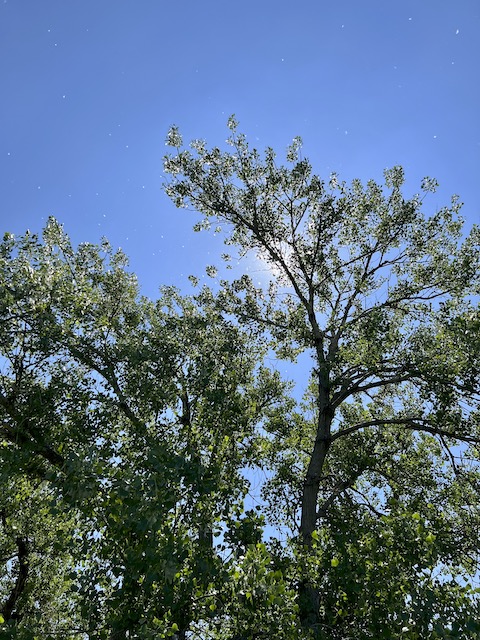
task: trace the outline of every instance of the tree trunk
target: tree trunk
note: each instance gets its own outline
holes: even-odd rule
[[[330,446],[330,431],[333,413],[329,405],[326,401],[327,393],[324,389],[319,395],[319,409],[317,433],[314,446],[304,482],[302,495],[300,532],[301,542],[307,554],[311,548],[313,540],[312,535],[317,526],[318,510],[318,498],[325,460]],[[301,581],[299,588],[300,614],[302,624],[307,628],[314,630],[319,618],[320,593],[316,585],[311,583],[307,577]]]
[[[317,521],[317,515],[318,497],[320,486],[320,481],[322,474],[324,464],[330,443],[329,442],[329,436],[317,436],[305,479],[302,493],[301,516],[300,532],[304,545],[310,547],[312,540],[312,533],[316,529]]]
[[[14,587],[2,609],[2,615],[7,622],[13,619],[19,620],[22,617],[17,608],[18,601],[22,594],[26,585],[29,569],[29,551],[27,539],[19,537],[16,540],[18,551],[18,560],[19,568],[16,582]]]

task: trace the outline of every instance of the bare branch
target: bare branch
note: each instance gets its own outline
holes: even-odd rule
[[[476,444],[480,444],[480,438],[472,436],[455,433],[432,425],[431,421],[423,421],[422,418],[417,417],[415,418],[374,419],[362,422],[340,430],[331,435],[331,442],[355,432],[369,427],[380,426],[395,425],[402,426],[409,430],[426,432],[431,434],[455,439],[463,442]]]
[[[379,372],[367,372],[360,376],[359,380],[350,386],[346,386],[351,382],[351,378],[345,382],[342,389],[333,396],[332,401],[332,407],[337,408],[349,397],[354,394],[365,393],[372,389],[383,387],[408,381],[415,377],[415,373],[411,372],[395,375],[390,378],[385,378],[373,381],[364,385],[360,384],[370,376],[377,375],[380,373],[388,373],[388,368]],[[392,373],[399,370],[397,369],[392,369]]]
[[[346,489],[351,488],[354,483],[361,473],[361,472],[345,480],[340,481],[336,484],[328,498],[323,502],[319,509],[317,513],[317,519],[324,518],[326,517],[329,508],[338,496],[342,494]]]
[[[371,503],[367,496],[363,493],[357,489],[352,487],[352,491],[361,497],[363,501],[361,506],[366,506],[373,514],[380,518],[380,517],[385,516],[385,514],[377,510]]]

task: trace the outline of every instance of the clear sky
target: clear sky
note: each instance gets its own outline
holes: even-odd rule
[[[186,138],[204,138],[211,144],[224,144],[227,117],[234,112],[249,140],[260,148],[271,146],[282,151],[296,134],[304,138],[304,155],[311,157],[316,172],[326,178],[335,170],[342,179],[380,177],[385,167],[403,163],[412,194],[425,174],[438,178],[442,190],[429,199],[432,208],[448,204],[451,193],[458,193],[465,203],[464,214],[470,222],[480,220],[480,4],[478,0],[295,0],[242,0],[0,0],[0,230],[22,233],[28,228],[39,232],[50,214],[58,218],[75,241],[97,242],[103,235],[125,250],[147,293],[153,296],[159,283],[186,286],[188,273],[201,273],[206,264],[215,263],[223,248],[218,238],[191,232],[195,214],[175,210],[161,190],[165,133],[171,124],[177,124]]]

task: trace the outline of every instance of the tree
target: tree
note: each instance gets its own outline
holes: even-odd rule
[[[478,308],[479,270],[478,229],[463,237],[458,201],[427,218],[419,195],[405,200],[399,167],[386,172],[386,185],[323,183],[300,156],[300,141],[293,141],[285,167],[277,166],[272,149],[263,156],[248,146],[232,118],[229,153],[197,141],[186,151],[175,128],[168,137],[175,150],[165,161],[171,180],[166,190],[179,206],[192,206],[206,217],[197,228],[208,227],[211,218],[226,226],[229,243],[258,254],[270,268],[271,282],[262,287],[245,275],[186,296],[165,285],[157,301],[144,298],[124,256],[105,243],[74,247],[58,222],[50,218],[41,238],[28,232],[18,239],[7,233],[0,247],[0,630],[1,638],[88,640],[152,639],[301,640],[479,638],[480,601],[473,585],[478,574],[479,486],[478,362],[480,349]],[[274,357],[305,363],[311,355],[310,378],[303,395],[270,365]],[[260,470],[265,479],[259,495],[252,479]],[[433,190],[434,181],[424,180],[424,191]]]
[[[239,520],[248,483],[242,470],[254,457],[254,427],[282,396],[283,384],[275,373],[261,366],[263,345],[216,311],[215,296],[205,288],[195,299],[181,297],[175,289],[165,288],[158,302],[140,297],[135,277],[127,271],[125,257],[108,246],[81,245],[75,251],[60,225],[50,218],[41,239],[29,233],[17,239],[7,233],[0,249],[0,338],[2,361],[0,388],[2,483],[0,534],[1,561],[0,596],[2,637],[22,638],[186,638],[187,630],[213,617],[231,564],[217,550],[213,540],[215,530]]]
[[[242,325],[270,338],[270,346],[279,356],[293,360],[303,351],[312,354],[311,380],[303,408],[272,416],[265,429],[264,448],[274,474],[265,490],[265,499],[298,536],[294,556],[300,575],[297,592],[302,626],[319,638],[438,637],[478,637],[478,599],[459,577],[473,576],[478,569],[479,483],[479,313],[476,303],[479,292],[480,256],[477,226],[463,239],[458,198],[429,217],[422,213],[423,196],[403,196],[404,173],[399,166],[385,171],[385,185],[355,180],[349,187],[332,176],[328,185],[313,173],[309,161],[301,157],[301,140],[295,139],[286,156],[290,166],[278,166],[272,148],[263,155],[249,147],[233,116],[229,121],[231,151],[222,151],[197,140],[186,150],[177,128],[172,128],[166,142],[176,150],[165,158],[165,171],[172,177],[165,190],[178,207],[191,207],[205,217],[196,228],[208,228],[212,219],[225,226],[228,244],[256,253],[271,268],[270,286],[258,288],[246,274],[234,282],[223,282],[223,305]],[[436,182],[427,178],[422,182],[422,192],[435,191]]]

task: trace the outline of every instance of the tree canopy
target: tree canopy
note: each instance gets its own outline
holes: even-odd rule
[[[60,224],[51,218],[40,237],[6,235],[0,248],[0,444],[2,493],[0,497],[0,630],[3,638],[89,639],[157,638],[242,640],[268,638],[333,640],[479,638],[480,610],[478,583],[480,514],[479,335],[480,252],[478,228],[463,230],[459,199],[430,215],[423,213],[424,199],[437,183],[425,178],[419,194],[406,197],[401,167],[385,171],[385,184],[321,180],[301,153],[301,140],[294,140],[283,166],[270,148],[262,154],[249,146],[232,117],[226,151],[196,140],[186,149],[176,128],[169,131],[166,192],[179,207],[189,207],[202,214],[197,230],[220,224],[232,251],[252,252],[267,264],[270,276],[263,287],[245,274],[200,288],[191,297],[163,285],[158,301],[144,298],[123,254],[105,243],[74,248]],[[272,361],[299,361],[310,368],[309,381],[303,391],[282,378]],[[259,494],[250,486],[257,469],[265,478]]]

